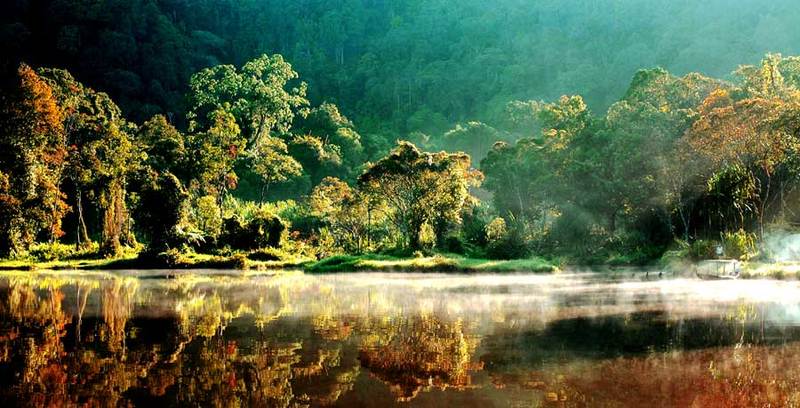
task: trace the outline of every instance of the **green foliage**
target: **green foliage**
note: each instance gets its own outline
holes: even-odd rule
[[[183,226],[185,222],[186,208],[189,196],[180,182],[174,175],[167,173],[159,176],[150,174],[140,193],[141,197],[139,206],[136,210],[139,229],[145,233],[148,239],[148,252],[155,254],[172,249],[180,249],[183,245],[190,244],[191,237],[185,233]]]
[[[271,247],[279,247],[286,227],[280,218],[274,215],[264,214],[260,214],[246,221],[243,220],[239,217],[235,217],[224,219],[222,231],[218,241],[220,246],[228,246],[233,249],[244,250],[250,250]]]
[[[138,129],[137,138],[147,154],[146,162],[149,167],[158,172],[170,172],[177,175],[181,175],[185,181],[189,176],[184,174],[188,166],[187,160],[186,137],[172,125],[164,115],[155,115]]]
[[[357,256],[349,255],[338,255],[325,258],[307,268],[308,271],[314,273],[321,273],[343,271],[352,271],[359,270],[358,266],[361,261],[365,259],[372,260],[385,260],[396,259],[390,256],[380,255]]]
[[[497,242],[505,238],[508,234],[508,229],[506,223],[504,219],[500,217],[496,217],[486,225],[485,229],[486,237],[489,243]]]
[[[6,28],[0,38],[9,65],[21,60],[40,61],[69,68],[95,88],[107,90],[135,120],[142,121],[156,113],[183,112],[189,76],[203,68],[246,61],[262,53],[282,53],[313,87],[308,97],[318,101],[333,100],[372,131],[388,126],[393,134],[416,131],[438,134],[464,118],[493,119],[509,100],[552,98],[576,90],[583,91],[594,110],[603,111],[625,92],[631,74],[640,68],[660,65],[677,72],[695,70],[722,77],[743,62],[755,61],[770,49],[797,53],[796,4],[789,0],[774,0],[766,8],[762,1],[740,0],[733,11],[726,2],[667,2],[623,3],[606,0],[591,4],[575,0],[563,2],[537,2],[522,8],[514,1],[460,1],[456,7],[450,0],[373,2],[363,1],[298,3],[197,1],[192,3],[123,1],[84,2],[47,0],[41,3],[15,2],[4,10]],[[784,74],[784,84],[793,77]]]
[[[756,238],[755,234],[746,232],[740,229],[740,230],[733,232],[727,232],[722,235],[722,245],[726,256],[734,259],[747,260],[755,254],[756,250]]]
[[[307,115],[302,116],[294,128],[296,134],[315,138],[323,144],[322,151],[335,151],[341,158],[333,167],[324,172],[324,176],[333,176],[348,179],[353,175],[354,171],[363,162],[363,151],[360,134],[356,131],[355,126],[350,120],[341,113],[336,105],[327,102],[309,111]],[[321,174],[317,174],[311,178],[319,182]]]
[[[487,243],[486,229],[488,214],[489,210],[485,207],[480,205],[473,206],[463,213],[461,225],[461,232],[460,236],[464,239],[465,243],[473,247],[484,247]]]
[[[51,261],[60,260],[83,259],[94,258],[99,257],[99,247],[96,243],[92,243],[83,247],[75,248],[77,246],[60,243],[41,243],[32,245],[28,252],[29,256],[38,261]]]
[[[335,241],[335,245],[351,253],[360,253],[370,245],[372,225],[382,221],[382,213],[378,207],[375,199],[352,188],[344,182],[338,179],[329,177],[322,180],[320,184],[316,186],[309,197],[309,205],[313,215],[319,218],[323,224],[329,228]]]
[[[717,258],[716,250],[720,243],[716,241],[710,240],[701,239],[695,241],[691,244],[689,248],[688,255],[691,259],[697,261],[697,260],[712,259]]]
[[[192,76],[190,83],[190,110],[188,116],[192,129],[201,129],[215,126],[215,121],[211,114],[222,109],[231,113],[248,140],[248,146],[259,146],[273,131],[283,133],[289,130],[297,110],[307,105],[305,83],[301,83],[299,87],[286,90],[288,82],[297,78],[297,74],[281,55],[263,55],[244,64],[240,71],[231,65],[219,65],[205,69]]]
[[[249,269],[249,262],[246,255],[239,253],[230,257],[230,261],[234,269],[244,270]]]
[[[359,178],[358,183],[361,190],[376,198],[387,206],[387,217],[404,238],[404,244],[412,249],[420,249],[422,228],[426,224],[434,228],[435,236],[443,238],[448,224],[460,222],[461,212],[471,199],[468,187],[480,181],[480,174],[471,170],[469,156],[464,154],[432,153],[422,152],[409,142],[400,142],[396,148],[388,155],[369,167]]]
[[[50,240],[57,239],[64,234],[61,228],[62,219],[68,208],[59,187],[66,163],[66,134],[62,123],[63,115],[57,104],[57,99],[51,86],[27,65],[21,64],[9,89],[3,90],[0,102],[0,258],[27,250],[39,234],[43,233]]]
[[[281,183],[301,174],[302,168],[300,164],[292,156],[288,155],[288,149],[286,143],[282,140],[276,137],[268,137],[263,137],[260,143],[253,148],[250,159],[252,161],[251,168],[261,179],[260,202],[264,202],[268,187],[273,183]]]
[[[449,235],[444,240],[443,246],[439,249],[444,252],[462,255],[466,255],[468,251],[468,245],[460,236],[456,235]]]
[[[221,232],[222,226],[222,221],[221,210],[217,202],[216,196],[206,195],[194,199],[194,203],[189,210],[192,224],[194,225],[207,236],[214,237],[218,236]]]
[[[247,254],[247,258],[257,261],[280,261],[288,259],[293,257],[293,255],[289,254],[285,251],[281,249],[277,248],[262,248],[251,252]]]
[[[462,151],[468,154],[476,162],[482,160],[495,143],[508,138],[503,136],[495,129],[483,123],[472,121],[465,124],[459,124],[454,128],[445,133],[440,143],[441,147],[451,151]]]
[[[366,271],[424,271],[447,272],[552,272],[559,270],[556,266],[544,259],[535,257],[528,259],[520,259],[504,261],[441,256],[424,256],[409,258],[401,258],[385,255],[373,255],[369,254],[359,256],[343,255],[326,258],[306,266],[306,271],[312,273],[324,273]]]
[[[486,251],[489,258],[494,259],[522,259],[527,258],[530,253],[529,243],[523,235],[521,225],[515,223],[509,228],[503,218],[497,217],[486,225],[486,230],[487,242]]]
[[[142,236],[153,254],[188,248],[207,250],[274,248],[289,242],[316,256],[397,249],[405,255],[433,250],[485,255],[496,258],[524,257],[533,252],[592,262],[639,263],[658,256],[673,238],[695,243],[685,250],[695,259],[708,257],[707,238],[720,236],[728,256],[748,258],[771,222],[796,223],[800,172],[800,58],[768,53],[755,65],[741,65],[725,82],[695,73],[677,76],[662,68],[635,70],[660,63],[679,73],[694,69],[720,76],[737,65],[760,58],[759,31],[727,13],[712,13],[720,4],[661,4],[635,9],[616,3],[611,14],[574,4],[535,4],[522,11],[512,2],[465,2],[456,7],[445,1],[275,4],[268,2],[199,2],[191,7],[171,2],[47,2],[9,4],[5,21],[16,29],[0,30],[7,61],[0,63],[10,75],[3,83],[0,114],[0,256],[24,255],[36,241],[54,244],[33,256],[45,258],[67,256],[54,245],[61,238],[84,249],[99,241],[99,254],[114,256]],[[717,41],[670,46],[672,39],[700,29],[686,15],[715,15],[717,24],[737,24]],[[16,66],[21,57],[75,69],[78,77],[108,94],[86,87],[65,70]],[[782,0],[770,8],[783,14],[776,21],[792,21],[796,7]],[[762,17],[762,5],[747,0],[738,8]],[[491,210],[478,209],[476,196],[491,202]],[[475,189],[483,177],[473,166],[479,159],[486,190]],[[299,202],[266,203],[280,197],[292,197]],[[466,153],[427,153],[432,148]],[[298,71],[315,86],[308,90]],[[576,89],[585,93],[553,98]],[[146,121],[138,128],[128,117]]]
[[[72,204],[78,214],[77,241],[88,242],[88,229],[83,215],[85,210],[92,209],[100,214],[99,233],[102,253],[111,256],[117,255],[121,249],[121,244],[132,244],[133,236],[127,204],[127,187],[128,177],[139,168],[146,155],[137,148],[133,136],[136,132],[136,126],[125,120],[120,109],[107,94],[95,91],[76,81],[69,72],[58,69],[42,69],[38,72],[51,85],[62,113],[68,153],[64,177],[69,180],[74,193],[68,202]]]
[[[192,173],[200,183],[200,189],[206,194],[221,197],[229,190],[235,189],[238,184],[238,176],[234,171],[234,165],[245,148],[246,140],[242,135],[233,115],[223,109],[218,109],[209,114],[210,125],[207,131],[192,135],[189,142],[192,147],[193,166]]]
[[[156,254],[153,260],[156,264],[166,266],[164,267],[174,268],[180,265],[183,261],[183,255],[180,249],[172,248]]]

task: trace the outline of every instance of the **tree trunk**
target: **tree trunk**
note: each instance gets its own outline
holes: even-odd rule
[[[89,244],[88,230],[87,229],[83,212],[82,201],[82,191],[78,186],[76,189],[76,203],[78,219],[77,228],[77,234],[76,238],[77,244],[77,249],[78,249]]]
[[[125,194],[121,181],[117,180],[110,183],[108,194],[108,204],[103,213],[103,217],[102,221],[103,225],[102,234],[101,253],[108,256],[115,256],[120,253],[121,245],[120,238],[124,225],[125,207],[124,198]]]
[[[759,238],[763,239],[764,235],[764,214],[766,210],[766,205],[770,193],[771,181],[771,175],[769,170],[765,168],[766,180],[766,190],[764,194],[760,194],[759,225]]]
[[[412,222],[409,229],[409,248],[412,250],[417,250],[421,248],[420,241],[420,236],[422,227],[422,223]]]
[[[366,245],[368,250],[371,246],[371,227],[372,223],[371,221],[372,215],[372,211],[371,206],[368,206],[367,212]]]
[[[264,205],[266,195],[269,185],[269,181],[267,180],[263,180],[262,178],[262,184],[260,190],[260,203]]]
[[[617,224],[617,215],[618,211],[619,210],[615,209],[611,212],[609,219],[609,231],[612,235],[616,232]]]
[[[688,215],[684,210],[682,205],[679,205],[678,208],[679,216],[681,220],[683,227],[683,240],[688,243],[689,241],[689,222]]]

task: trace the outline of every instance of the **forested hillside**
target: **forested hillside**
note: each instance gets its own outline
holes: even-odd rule
[[[140,123],[156,113],[173,114],[180,122],[189,76],[203,68],[225,63],[240,65],[263,53],[283,55],[309,85],[309,98],[314,102],[333,101],[367,134],[375,133],[389,139],[419,131],[436,138],[459,122],[478,120],[502,127],[504,105],[511,100],[551,100],[565,94],[582,94],[591,109],[600,113],[622,96],[636,70],[659,65],[678,75],[696,71],[712,77],[724,77],[742,63],[756,63],[767,51],[800,55],[800,10],[792,0],[763,1],[739,0],[733,8],[728,0],[625,1],[615,0],[584,1],[462,0],[456,7],[448,0],[237,0],[119,0],[97,1],[51,0],[15,0],[4,4],[0,37],[5,71],[15,70],[17,62],[66,68],[88,86],[108,92],[129,118]]]
[[[129,251],[167,263],[188,253],[252,256],[270,260],[300,255],[308,259],[340,254],[459,254],[468,258],[512,259],[544,256],[555,262],[645,263],[668,257],[701,259],[723,252],[730,257],[774,259],[777,251],[765,245],[770,235],[790,233],[800,225],[800,61],[800,31],[793,23],[800,14],[789,1],[759,2],[628,1],[486,2],[410,1],[57,1],[14,1],[2,18],[3,70],[0,99],[0,257],[38,257],[37,244],[52,249],[67,241],[81,254],[116,256]]]

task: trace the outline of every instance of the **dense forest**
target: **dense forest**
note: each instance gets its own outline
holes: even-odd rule
[[[721,244],[727,257],[774,256],[760,243],[767,235],[791,230],[797,221],[800,119],[800,58],[780,55],[800,54],[797,8],[789,1],[745,1],[732,10],[726,2],[545,1],[534,5],[515,0],[493,2],[463,1],[456,7],[444,0],[254,1],[55,1],[13,1],[0,19],[3,52],[0,121],[0,257],[54,257],[93,253],[113,257],[130,250],[167,263],[188,252],[219,254],[243,253],[272,260],[296,253],[317,259],[339,254],[453,253],[476,258],[526,258],[536,255],[569,262],[646,263],[667,256],[710,257]]]

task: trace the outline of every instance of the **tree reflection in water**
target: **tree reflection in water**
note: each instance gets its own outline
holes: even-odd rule
[[[380,336],[369,336],[363,344],[359,358],[363,366],[369,369],[378,378],[387,383],[398,401],[409,401],[415,397],[420,390],[430,387],[445,389],[449,386],[459,389],[463,389],[471,385],[470,373],[482,367],[471,362],[477,343],[477,339],[465,336],[461,319],[450,323],[429,314],[422,314],[390,323],[395,327],[378,331],[382,333],[390,333],[387,339]]]
[[[731,298],[723,301],[713,298],[671,303],[672,299],[685,299],[686,292],[641,296],[660,289],[635,287],[635,296],[621,285],[577,285],[564,291],[566,279],[489,287],[478,278],[434,276],[404,280],[377,275],[352,277],[268,276],[221,276],[187,273],[172,279],[101,273],[9,273],[0,275],[0,403],[4,406],[300,406],[412,404],[602,406],[787,406],[800,404],[800,339],[798,303]]]

